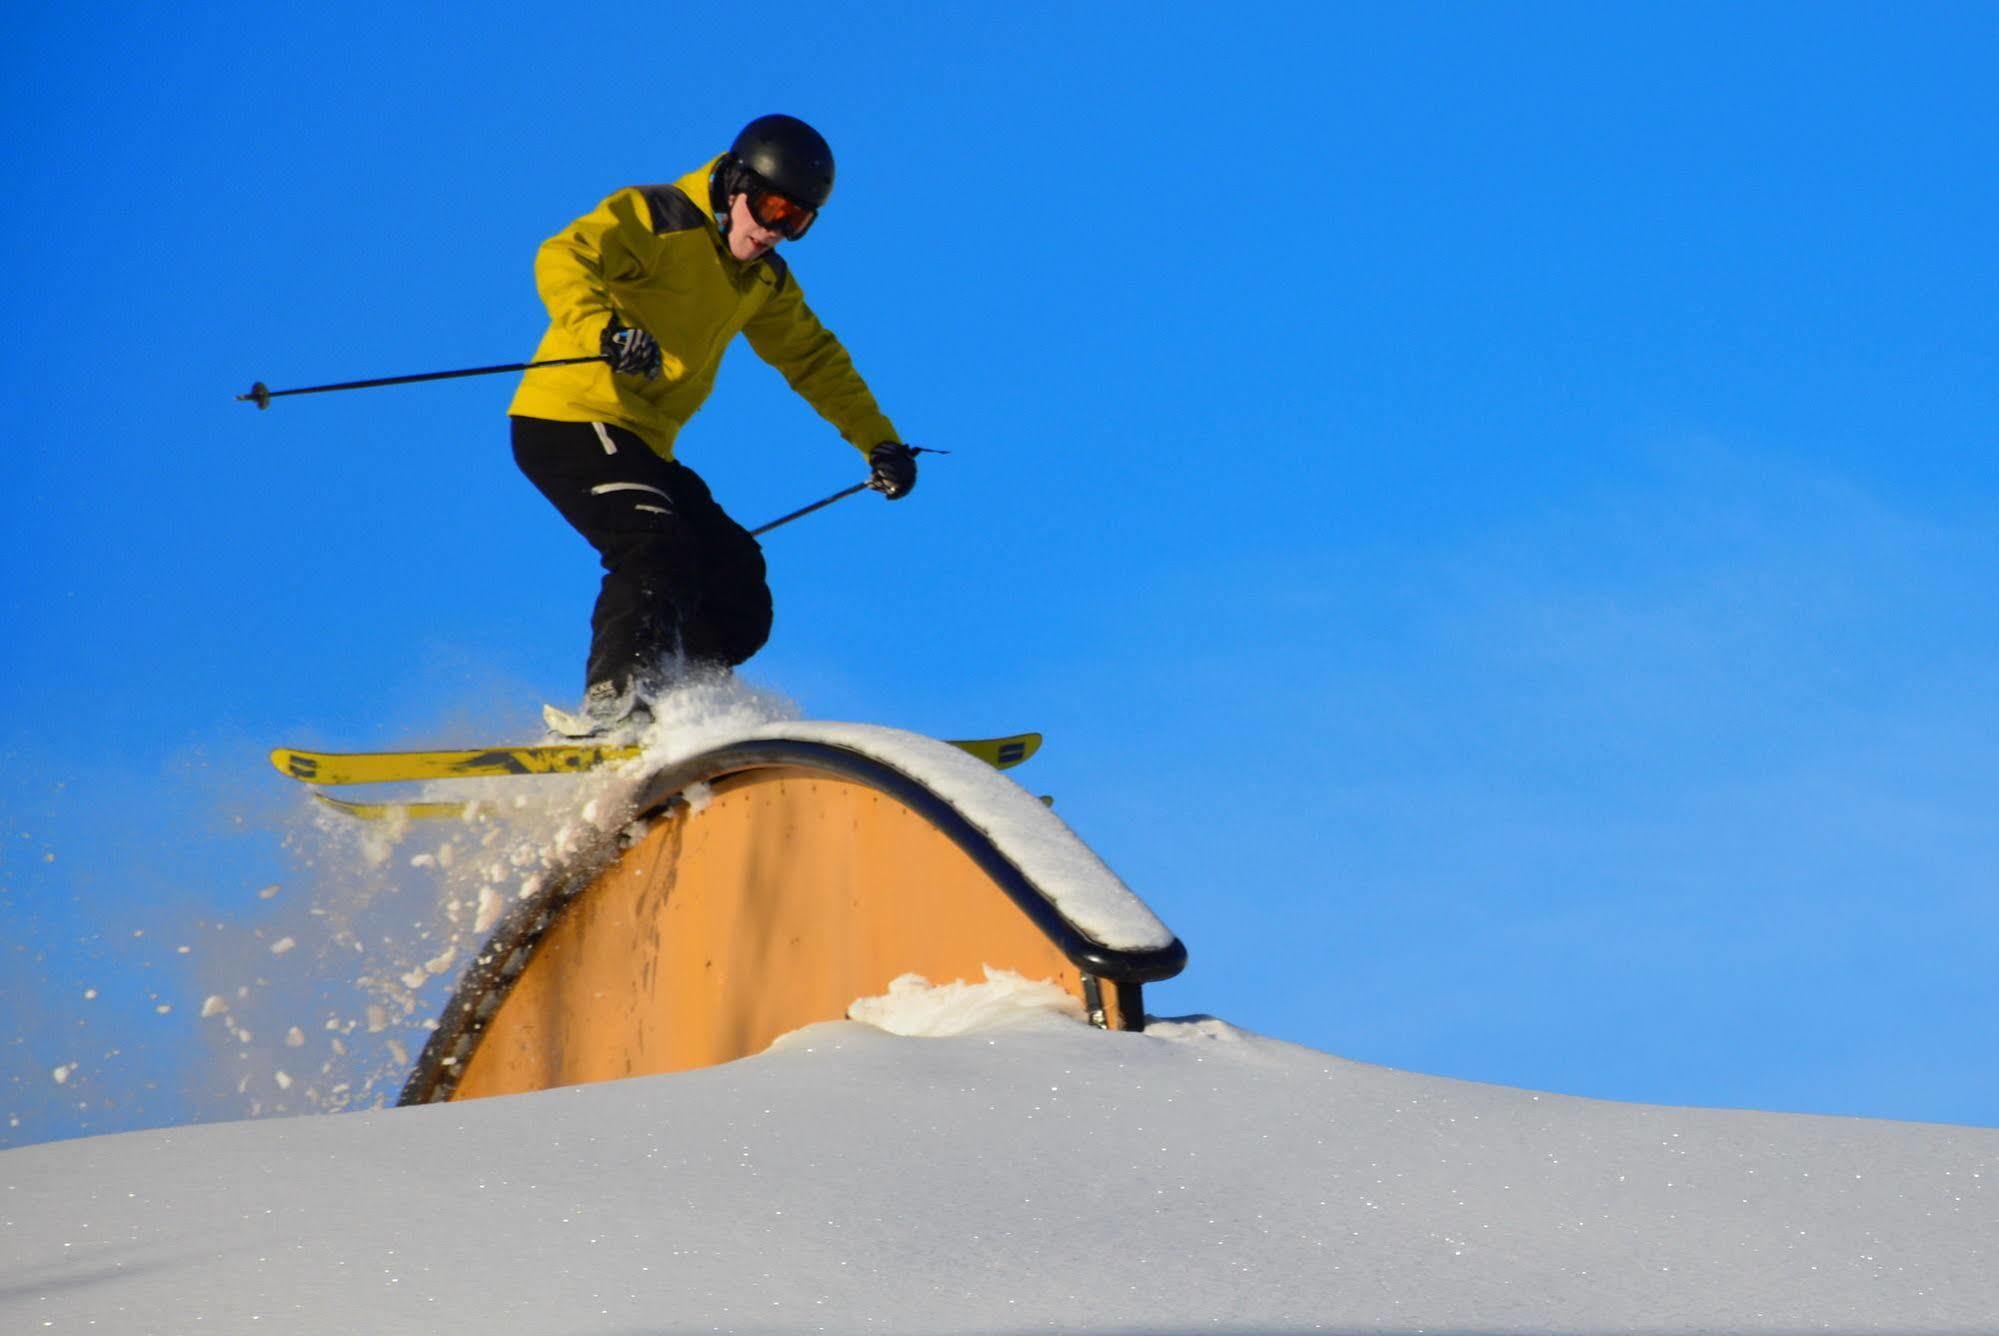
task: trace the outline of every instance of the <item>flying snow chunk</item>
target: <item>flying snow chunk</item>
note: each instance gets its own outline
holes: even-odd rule
[[[1031,981],[1016,973],[986,966],[986,982],[976,984],[958,981],[935,986],[918,974],[905,974],[892,982],[887,995],[857,1000],[849,1009],[848,1018],[899,1035],[913,1037],[946,1037],[988,1030],[1017,1028],[1043,1023],[1059,1016],[1078,1023],[1084,1019],[1080,1002],[1053,981]]]
[[[504,909],[504,903],[498,893],[489,886],[481,886],[479,892],[473,932],[484,935],[497,923]]]
[[[287,936],[272,944],[269,951],[274,955],[282,955],[295,948],[296,942],[294,938]]]

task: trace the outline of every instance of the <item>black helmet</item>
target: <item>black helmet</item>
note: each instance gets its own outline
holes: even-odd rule
[[[811,209],[821,208],[830,196],[834,180],[834,158],[826,139],[805,122],[789,115],[773,114],[754,119],[740,131],[729,151],[736,166],[748,170],[777,192]]]

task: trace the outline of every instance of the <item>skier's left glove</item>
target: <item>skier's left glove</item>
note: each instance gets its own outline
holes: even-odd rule
[[[868,487],[883,493],[890,500],[901,499],[915,487],[917,472],[915,453],[910,447],[899,442],[887,441],[874,446],[869,456],[873,472]]]

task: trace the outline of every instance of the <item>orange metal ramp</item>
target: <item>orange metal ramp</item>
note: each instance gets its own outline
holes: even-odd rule
[[[403,1104],[491,1095],[707,1066],[760,1052],[782,1033],[842,1016],[855,999],[885,993],[892,979],[914,971],[936,982],[981,979],[987,965],[1055,982],[1075,996],[1098,1025],[1135,1030],[1143,1025],[1142,983],[1175,975],[1186,961],[1183,946],[1159,928],[1160,941],[1115,948],[1072,922],[1047,867],[1024,855],[1017,803],[1005,830],[889,760],[819,740],[763,737],[715,749],[654,775],[643,787],[625,836],[580,857],[500,925],[455,994],[403,1093]],[[1060,826],[1059,818],[1034,805],[1035,819]]]

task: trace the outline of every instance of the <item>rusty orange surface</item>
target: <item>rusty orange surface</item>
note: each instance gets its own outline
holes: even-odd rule
[[[958,847],[899,801],[858,784],[801,770],[772,768],[721,781],[704,810],[676,809],[567,906],[493,1016],[457,1085],[454,1098],[470,1098],[706,1066],[758,1053],[783,1033],[817,1021],[841,1019],[855,999],[885,993],[892,979],[913,971],[937,983],[981,979],[988,965],[1055,982],[1082,1001],[1080,972]]]

